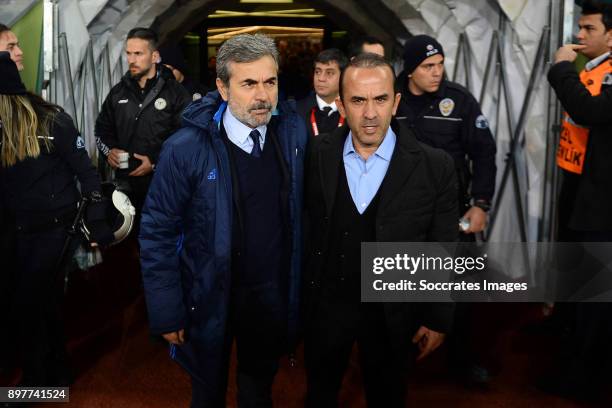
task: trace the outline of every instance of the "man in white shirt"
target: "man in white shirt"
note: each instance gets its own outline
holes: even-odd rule
[[[331,48],[323,51],[318,54],[315,60],[314,65],[313,82],[314,92],[307,97],[297,102],[297,111],[304,118],[308,132],[311,137],[316,137],[323,133],[328,133],[344,124],[344,119],[340,114],[336,105],[336,100],[339,90],[339,82],[340,74],[347,65],[348,61],[345,55],[339,50],[335,48]]]

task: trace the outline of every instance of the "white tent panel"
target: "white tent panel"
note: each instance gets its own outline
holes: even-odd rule
[[[59,28],[60,32],[64,32],[69,40],[68,42],[68,51],[70,62],[70,67],[72,75],[72,80],[76,79],[81,61],[85,58],[85,54],[90,37],[86,24],[86,20],[83,14],[78,0],[60,0],[59,5],[62,12],[59,13]]]
[[[7,25],[11,26],[30,10],[39,0],[0,0],[0,22]]]
[[[89,25],[93,20],[104,8],[107,4],[109,0],[79,0],[78,4],[85,22],[85,25]]]

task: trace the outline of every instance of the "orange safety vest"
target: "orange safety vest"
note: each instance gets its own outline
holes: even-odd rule
[[[573,173],[582,174],[586,153],[589,134],[589,129],[576,124],[569,116],[565,111],[562,123],[562,127],[557,154],[557,165],[562,168]],[[606,75],[612,72],[612,64],[609,59],[604,59],[601,63],[591,70],[583,70],[580,74],[580,79],[592,96],[600,95],[603,80]]]

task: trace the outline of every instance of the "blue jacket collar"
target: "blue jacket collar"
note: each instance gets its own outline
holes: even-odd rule
[[[189,126],[207,129],[212,126],[219,130],[220,125],[223,114],[227,106],[227,102],[223,101],[218,91],[211,91],[202,98],[193,102],[186,107],[182,115],[183,126]],[[292,106],[286,102],[279,102],[276,109],[272,113],[273,116],[279,116],[283,112],[288,112],[296,110]]]

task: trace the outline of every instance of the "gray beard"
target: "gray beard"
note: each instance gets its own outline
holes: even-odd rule
[[[272,112],[274,109],[274,107],[270,107],[270,111],[266,116],[264,120],[259,122],[254,118],[249,115],[248,110],[246,112],[241,109],[236,109],[236,105],[233,104],[229,98],[228,106],[230,107],[232,115],[242,123],[251,128],[256,128],[260,126],[267,125],[270,121],[272,116]]]

